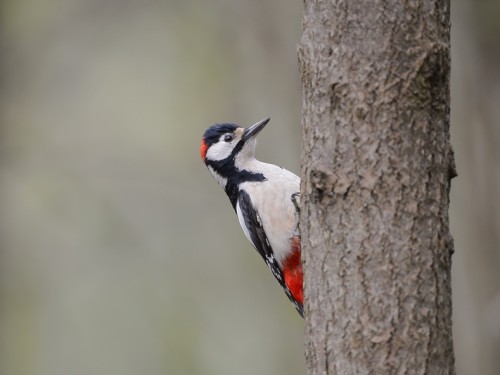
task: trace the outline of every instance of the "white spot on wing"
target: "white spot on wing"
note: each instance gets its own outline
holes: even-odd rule
[[[252,242],[250,234],[246,226],[245,220],[240,208],[239,203],[240,202],[237,202],[236,207],[236,211],[237,215],[240,225],[242,228],[245,235],[250,242]]]

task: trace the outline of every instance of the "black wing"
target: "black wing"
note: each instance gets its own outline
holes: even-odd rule
[[[288,287],[285,283],[283,273],[276,260],[273,251],[263,227],[262,222],[258,213],[253,206],[249,195],[243,190],[241,190],[238,195],[238,205],[246,228],[250,234],[251,242],[262,257],[273,274],[282,287],[288,297],[303,318],[303,306],[294,299]]]

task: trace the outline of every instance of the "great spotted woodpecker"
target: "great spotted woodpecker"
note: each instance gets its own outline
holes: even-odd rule
[[[275,165],[261,162],[255,159],[256,136],[271,119],[267,118],[248,128],[243,128],[231,123],[215,124],[206,130],[201,141],[200,153],[202,159],[212,175],[225,191],[236,213],[243,232],[261,256],[301,316],[303,316],[303,275],[301,261],[301,250],[300,237],[295,229],[298,225],[296,211],[291,198],[300,191],[300,178],[291,172]]]

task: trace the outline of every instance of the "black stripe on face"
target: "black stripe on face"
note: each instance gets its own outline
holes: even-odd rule
[[[225,188],[226,193],[228,196],[234,209],[236,209],[236,204],[238,196],[239,184],[252,181],[257,182],[261,182],[266,180],[263,174],[237,169],[235,165],[235,160],[236,156],[244,146],[245,142],[241,139],[235,147],[230,155],[226,159],[218,161],[206,160],[206,165],[212,167],[214,171],[224,178],[227,178],[227,182]]]

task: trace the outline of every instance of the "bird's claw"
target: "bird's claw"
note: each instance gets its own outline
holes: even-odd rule
[[[297,192],[291,195],[291,199],[295,209],[294,218],[295,219],[294,226],[292,232],[293,236],[297,236],[300,240],[301,235],[300,226],[300,211],[301,213],[300,204],[300,194],[301,193]]]

